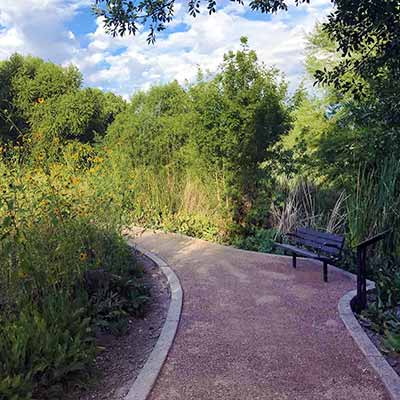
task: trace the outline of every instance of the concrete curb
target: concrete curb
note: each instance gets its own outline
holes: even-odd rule
[[[372,342],[356,318],[351,308],[351,301],[356,295],[356,290],[351,290],[340,299],[338,306],[339,314],[345,325],[356,343],[367,359],[369,363],[381,379],[389,395],[392,400],[400,400],[400,377],[393,369],[381,353]],[[374,288],[375,284],[369,281],[366,289],[370,290]]]
[[[124,399],[127,400],[145,400],[149,395],[154,386],[170,350],[172,346],[179,324],[183,301],[183,291],[178,278],[166,262],[156,255],[136,244],[132,239],[128,239],[128,244],[149,258],[157,264],[167,279],[170,289],[171,296],[169,308],[165,322],[160,335],[149,357]]]

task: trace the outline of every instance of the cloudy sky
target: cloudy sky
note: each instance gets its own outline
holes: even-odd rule
[[[175,7],[176,17],[167,30],[159,35],[155,45],[148,45],[146,41],[147,33],[143,32],[134,37],[114,38],[105,33],[101,20],[94,17],[89,7],[95,0],[0,0],[0,59],[5,59],[15,52],[37,56],[63,65],[74,64],[82,71],[85,85],[113,91],[127,98],[137,89],[147,88],[153,84],[176,79],[181,82],[193,80],[199,66],[204,70],[215,71],[220,63],[225,52],[239,48],[239,37],[248,36],[250,47],[256,50],[259,58],[267,64],[276,66],[284,72],[293,87],[301,80],[303,69],[305,34],[311,32],[317,21],[322,21],[331,9],[331,0],[311,0],[311,5],[291,6],[289,12],[271,16],[252,12],[246,7],[222,0],[216,14],[209,16],[205,13],[194,19],[186,13],[187,3],[178,0]]]

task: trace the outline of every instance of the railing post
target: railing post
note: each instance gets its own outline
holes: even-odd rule
[[[363,311],[366,307],[367,301],[367,295],[366,272],[366,248],[359,246],[357,249],[357,267],[358,265],[357,274],[357,297],[356,304],[357,312]]]
[[[356,312],[360,312],[366,308],[367,304],[367,295],[366,262],[367,248],[373,245],[379,241],[384,239],[391,231],[391,229],[389,229],[357,245],[357,295],[355,301],[354,308]]]

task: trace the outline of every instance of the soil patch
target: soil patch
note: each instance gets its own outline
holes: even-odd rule
[[[108,334],[101,334],[98,338],[98,346],[105,349],[96,357],[95,364],[100,377],[93,385],[76,397],[80,400],[123,400],[150,354],[157,341],[163,326],[168,310],[170,299],[169,287],[167,281],[156,264],[141,253],[135,252],[135,255],[145,270],[144,282],[150,289],[151,296],[144,319],[138,319],[132,318],[129,322],[129,330],[127,335],[121,336],[115,336]]]
[[[374,324],[372,320],[369,319],[367,315],[360,315],[355,313],[355,315],[363,329],[369,338],[375,346],[381,353],[389,364],[396,372],[400,377],[400,353],[392,352],[388,350],[384,343],[384,335],[373,328]],[[376,301],[376,296],[375,292],[368,292],[368,305]],[[400,306],[396,311],[400,316]]]

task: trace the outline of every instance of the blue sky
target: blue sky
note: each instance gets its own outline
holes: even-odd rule
[[[252,12],[248,8],[225,0],[219,3],[217,14],[208,17],[206,12],[194,19],[186,13],[187,3],[177,2],[175,7],[176,17],[168,29],[159,36],[155,45],[147,45],[147,32],[143,31],[134,37],[113,38],[105,33],[101,19],[95,17],[92,13],[90,7],[94,0],[0,0],[0,59],[5,59],[15,52],[37,56],[63,65],[74,64],[82,71],[85,85],[112,91],[127,98],[136,90],[145,89],[155,84],[176,79],[182,83],[193,80],[199,67],[212,73],[217,70],[225,52],[239,48],[239,37],[248,36],[250,47],[256,50],[260,60],[283,71],[293,88],[300,82],[304,74],[303,64],[306,34],[311,32],[317,21],[322,21],[331,9],[331,0],[311,0],[311,5],[290,6],[289,11],[270,16]]]

